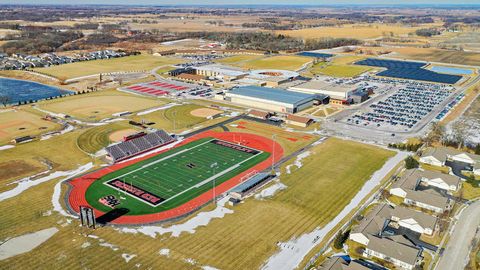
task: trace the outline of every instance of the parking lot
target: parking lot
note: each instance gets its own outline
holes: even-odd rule
[[[382,130],[397,131],[409,131],[427,116],[437,109],[439,109],[439,105],[447,99],[454,91],[454,87],[438,84],[433,84],[414,82],[410,82],[401,84],[397,83],[398,90],[392,90],[383,98],[363,108],[347,118],[343,119],[345,123]]]

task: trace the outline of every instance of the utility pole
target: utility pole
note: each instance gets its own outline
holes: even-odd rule
[[[275,156],[275,144],[276,134],[272,134],[272,172],[274,172],[274,168]]]

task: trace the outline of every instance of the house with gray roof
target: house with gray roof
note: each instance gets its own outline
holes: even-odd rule
[[[422,212],[400,206],[394,207],[387,204],[380,204],[374,208],[362,219],[360,223],[351,230],[349,237],[349,239],[355,242],[367,246],[371,236],[381,236],[383,231],[387,226],[400,227],[422,234],[431,235],[438,229],[437,218]]]
[[[459,177],[453,175],[432,171],[413,169],[406,171],[390,188],[389,193],[393,195],[403,198],[407,195],[406,190],[417,190],[418,186],[429,187],[433,187],[451,193],[458,191],[460,189],[461,181]]]
[[[451,148],[443,147],[437,148],[430,148],[422,154],[422,157],[418,160],[422,163],[428,164],[436,166],[444,166],[447,160],[461,162],[471,165],[474,165],[480,162],[480,155],[476,155],[459,150]]]
[[[417,266],[420,265],[423,259],[421,255],[423,250],[417,248],[413,245],[408,243],[408,241],[402,241],[398,239],[393,240],[388,238],[382,238],[373,236],[370,240],[364,251],[363,256],[369,258],[376,258],[388,262],[392,264],[396,267],[400,269],[406,269],[408,270],[413,269]]]
[[[328,259],[318,268],[321,270],[368,270],[371,268],[368,268],[355,261],[351,261],[350,264],[341,257],[332,257]]]
[[[407,205],[420,207],[420,208],[431,211],[441,214],[448,210],[449,210],[453,207],[454,201],[447,197],[442,196],[433,192],[422,191],[410,190],[406,190],[406,195],[403,202]]]

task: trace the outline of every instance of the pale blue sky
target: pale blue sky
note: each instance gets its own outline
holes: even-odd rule
[[[431,5],[448,4],[450,5],[455,4],[480,4],[480,0],[460,0],[456,1],[448,0],[340,0],[336,1],[326,0],[298,0],[294,1],[290,0],[211,0],[184,0],[180,1],[164,0],[93,0],[13,0],[0,0],[0,4],[98,4],[121,5],[125,4],[136,5],[170,5],[174,4],[195,5],[229,4],[233,5],[252,4],[263,4],[270,5],[274,4],[289,5],[293,4],[298,5],[306,4],[309,5],[321,5],[344,4],[365,4],[394,5],[403,4],[401,5],[416,4],[433,4]]]

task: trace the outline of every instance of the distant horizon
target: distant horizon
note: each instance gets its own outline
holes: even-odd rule
[[[314,7],[335,7],[356,6],[389,7],[403,7],[414,6],[435,7],[444,6],[453,7],[457,6],[461,7],[466,6],[480,6],[480,3],[476,0],[465,0],[452,4],[450,0],[427,0],[405,1],[400,3],[394,0],[376,0],[372,1],[358,0],[342,0],[335,3],[329,3],[325,1],[302,0],[298,1],[293,5],[291,1],[281,0],[277,0],[275,4],[270,1],[258,0],[240,0],[232,1],[228,4],[218,0],[206,0],[201,2],[193,0],[185,0],[180,4],[177,3],[173,4],[169,1],[163,1],[141,0],[133,2],[126,0],[85,0],[78,3],[73,3],[67,0],[39,0],[35,1],[31,0],[0,0],[0,5],[19,6],[23,5],[32,6],[50,5],[51,6],[140,6],[150,6],[187,7],[240,7],[273,7],[277,6]]]

